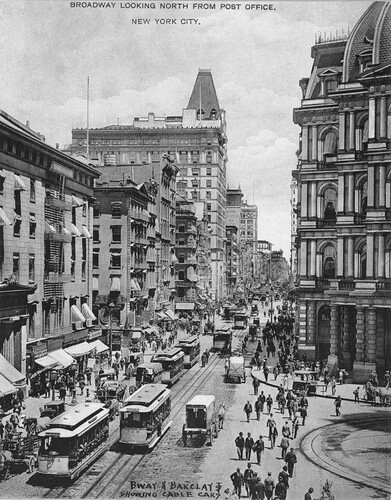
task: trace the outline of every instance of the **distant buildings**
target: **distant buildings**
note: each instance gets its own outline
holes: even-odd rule
[[[391,3],[376,1],[368,8],[347,38],[319,38],[310,51],[314,61],[310,77],[300,80],[303,96],[301,106],[294,110],[294,122],[302,128],[298,166],[293,175],[298,187],[297,215],[298,219],[296,243],[298,279],[298,331],[300,340],[299,351],[307,354],[308,359],[328,359],[331,368],[337,364],[346,368],[356,382],[365,382],[373,369],[381,374],[391,367],[391,230],[391,36]]]

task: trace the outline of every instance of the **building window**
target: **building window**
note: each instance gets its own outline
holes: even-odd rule
[[[185,279],[185,272],[183,271],[179,271],[178,274],[178,280],[180,281],[184,281]]]
[[[87,214],[87,202],[86,198],[83,198],[82,212],[82,216],[86,216]]]
[[[121,231],[122,227],[120,226],[114,226],[110,229],[112,229],[112,242],[119,243],[121,243]]]
[[[211,211],[212,207],[211,203],[207,203],[207,210],[210,211]]]
[[[184,225],[180,225],[178,228],[178,232],[183,233],[185,232],[185,227]]]
[[[113,202],[111,205],[112,218],[120,218],[122,214],[122,203],[120,202]]]
[[[179,254],[181,255],[178,255],[178,263],[185,263],[185,256],[183,254]]]
[[[193,176],[197,176],[201,174],[200,173],[199,168],[192,168],[192,174]]]
[[[93,217],[95,218],[99,218],[100,216],[100,203],[95,203],[93,206]]]
[[[206,199],[211,199],[211,191],[206,191]]]
[[[197,179],[192,179],[192,187],[194,188],[198,188],[199,186],[199,180]]]
[[[99,243],[100,241],[100,226],[93,226],[93,243]]]
[[[328,245],[324,248],[323,255],[323,277],[329,279],[335,278],[336,274],[336,252],[334,246]]]
[[[199,155],[198,151],[192,151],[191,156],[192,163],[198,163],[199,159]]]
[[[94,269],[99,269],[99,249],[95,248],[94,247],[93,252],[92,265]]]
[[[81,277],[84,282],[86,278],[86,270],[87,252],[87,242],[86,238],[83,238],[82,241],[82,275]]]
[[[211,179],[207,179],[206,182],[206,186],[207,188],[211,188],[212,186],[212,181]]]
[[[13,271],[12,271],[14,276],[15,274],[15,277],[19,278],[20,266],[20,254],[18,253],[13,253],[13,268],[12,266]]]
[[[206,162],[208,163],[212,163],[212,154],[211,152],[207,152],[206,157]]]
[[[35,255],[33,254],[29,254],[29,280],[30,282],[34,282],[35,280]]]
[[[207,167],[206,171],[206,175],[211,176],[212,174],[212,167]]]
[[[114,249],[116,250],[111,250],[110,255],[110,268],[117,268],[115,269],[121,268],[121,250],[119,249]]]
[[[35,181],[34,179],[30,179],[30,202],[35,203],[36,199],[36,186]]]
[[[74,237],[72,237],[71,246],[71,272],[72,280],[74,280],[75,276],[75,272],[76,254],[76,238]]]
[[[31,238],[35,238],[36,234],[36,220],[35,215],[34,213],[30,213],[29,226],[29,237]]]

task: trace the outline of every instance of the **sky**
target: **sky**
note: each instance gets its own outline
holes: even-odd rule
[[[317,33],[327,33],[351,29],[371,3],[367,1],[313,2],[278,1],[273,3],[273,10],[256,10],[257,5],[266,5],[266,1],[236,1],[144,2],[125,1],[105,2],[74,2],[59,0],[0,1],[0,108],[24,123],[28,120],[32,129],[42,133],[49,144],[70,144],[72,127],[86,127],[86,78],[90,78],[90,127],[99,127],[117,123],[131,124],[134,116],[145,116],[152,111],[158,116],[179,115],[187,105],[199,68],[211,68],[220,106],[226,111],[228,144],[227,176],[229,188],[240,186],[248,203],[257,205],[259,212],[258,238],[272,241],[274,249],[283,249],[285,257],[289,260],[290,242],[290,194],[291,172],[296,167],[299,129],[292,121],[292,109],[300,106],[301,92],[298,83],[301,78],[309,77],[312,64],[311,49]],[[145,4],[151,8],[137,8],[136,4]],[[162,3],[170,5],[169,9],[160,8]],[[182,9],[183,3],[189,4],[189,9]],[[206,9],[211,3],[216,9]],[[92,7],[98,4],[108,7]]]

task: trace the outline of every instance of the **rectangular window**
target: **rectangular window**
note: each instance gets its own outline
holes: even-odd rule
[[[206,199],[211,199],[211,191],[206,191]]]
[[[212,169],[211,167],[207,167],[206,171],[206,175],[211,176],[212,174]]]
[[[31,238],[35,238],[36,234],[36,220],[35,215],[34,213],[30,213],[29,226],[29,237]]]
[[[192,163],[198,163],[199,159],[199,155],[198,151],[192,151],[191,156]]]
[[[92,264],[94,269],[99,269],[99,249],[95,248],[93,250],[93,260]]]
[[[197,168],[192,168],[192,175],[194,176],[198,176],[200,173],[199,169]]]
[[[113,202],[111,205],[112,218],[120,218],[122,214],[122,203],[120,202]]]
[[[4,185],[5,179],[4,175],[1,175],[0,173],[0,194],[3,194],[4,189]]]
[[[93,206],[93,217],[95,218],[99,218],[100,216],[100,203],[95,203]]]
[[[121,243],[121,231],[122,227],[120,226],[112,226],[112,242],[119,243]]]
[[[29,254],[29,280],[30,282],[34,282],[35,280],[35,254]]]
[[[93,226],[93,243],[99,243],[100,241],[100,226]]]
[[[82,216],[86,216],[87,214],[87,202],[86,198],[83,198],[82,212]]]
[[[207,152],[206,157],[206,162],[208,163],[212,163],[212,154],[211,152]]]
[[[20,267],[20,254],[18,253],[13,253],[13,274],[17,277],[19,277]]]
[[[212,181],[211,179],[207,179],[206,182],[206,186],[207,188],[211,188],[212,186]]]
[[[30,179],[30,202],[35,203],[36,199],[36,186],[35,181],[34,179]]]
[[[114,249],[116,250],[111,250],[110,255],[110,267],[113,268],[121,268],[121,250],[119,249]]]
[[[212,207],[211,203],[207,203],[207,210],[210,211],[211,211]]]
[[[185,272],[183,271],[179,271],[178,274],[178,279],[179,281],[183,281],[185,278]]]
[[[71,274],[73,281],[75,277],[75,273],[76,255],[76,238],[74,237],[72,237],[71,246]]]

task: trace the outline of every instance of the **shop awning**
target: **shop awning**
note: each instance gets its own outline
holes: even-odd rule
[[[90,346],[91,346],[96,349],[97,354],[99,354],[101,353],[109,350],[109,347],[101,341],[98,339],[92,342],[89,342]]]
[[[12,224],[7,216],[4,211],[3,208],[0,207],[0,226],[5,225],[12,225]]]
[[[111,286],[110,291],[121,291],[121,277],[119,276],[112,276],[111,279]]]
[[[70,231],[73,236],[80,237],[81,235],[81,233],[77,227],[72,223],[70,223]]]
[[[54,226],[45,220],[45,233],[56,233],[56,230]]]
[[[26,185],[19,175],[14,174],[15,182],[15,190],[27,190],[27,186]]]
[[[89,344],[88,342],[84,341],[84,342],[65,348],[65,351],[72,356],[76,357],[80,357],[81,356],[86,355],[93,351],[96,348],[91,344],[93,343]]]
[[[75,361],[73,357],[68,354],[65,350],[61,349],[57,350],[49,353],[49,356],[55,360],[58,364],[64,368],[66,368],[73,364]]]
[[[162,312],[158,312],[157,315],[159,319],[165,320],[169,319],[167,315],[166,314]]]
[[[51,368],[57,365],[58,365],[58,361],[50,356],[48,355],[47,355],[40,358],[35,359],[35,363],[38,364],[44,368]]]
[[[175,319],[176,321],[177,317],[173,311],[169,309],[168,308],[165,312],[165,313],[170,319],[174,321]]]
[[[72,323],[81,322],[85,322],[86,319],[77,307],[76,305],[72,305],[71,310],[71,317]]]
[[[72,196],[72,206],[79,207],[83,206],[83,204],[84,204],[82,200],[77,197],[73,195]]]
[[[7,380],[13,384],[17,385],[21,385],[25,384],[25,376],[16,369],[5,357],[0,354],[0,372]]]
[[[196,303],[190,302],[178,302],[180,303],[176,303],[175,306],[177,310],[194,310],[195,304]]]
[[[93,277],[92,280],[92,290],[99,290],[99,281],[97,277]]]
[[[97,319],[96,317],[88,305],[89,304],[83,303],[82,306],[82,312],[83,316],[87,319],[93,320],[93,321]]]
[[[82,233],[84,237],[88,238],[92,238],[91,234],[90,233],[85,225],[83,225],[82,228]]]
[[[4,376],[0,374],[0,397],[15,393],[17,390]]]
[[[136,279],[132,278],[130,282],[130,287],[132,291],[140,291],[141,289]]]

